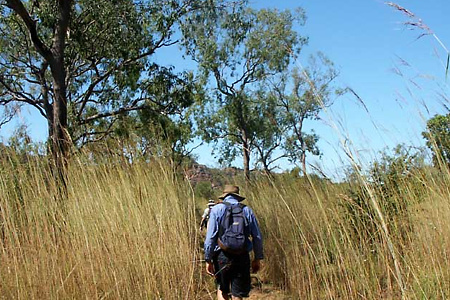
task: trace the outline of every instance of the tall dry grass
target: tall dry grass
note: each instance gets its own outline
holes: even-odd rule
[[[259,185],[255,188],[249,200],[257,213],[266,236],[265,250],[266,254],[265,266],[262,277],[283,287],[296,299],[448,299],[450,295],[450,219],[449,192],[450,178],[448,172],[426,168],[398,182],[398,193],[382,195],[372,186],[360,183],[356,186],[302,180],[273,182]],[[372,201],[376,202],[387,228],[383,228],[380,216],[375,212]],[[391,213],[395,205],[399,211]],[[355,195],[359,195],[360,199],[355,199]]]
[[[45,158],[34,158],[27,160],[13,155],[3,160],[0,176],[0,217],[1,223],[0,256],[0,294],[7,299],[212,299],[214,286],[211,279],[205,276],[202,263],[201,236],[197,230],[202,201],[194,198],[188,185],[177,178],[168,166],[159,162],[136,164],[109,162],[95,164],[81,158],[70,164],[66,199],[59,199],[60,190],[53,180]],[[335,184],[321,180],[289,177],[271,181],[260,180],[251,187],[242,186],[242,192],[258,217],[265,239],[265,259],[260,277],[263,281],[286,291],[295,299],[447,299],[450,295],[450,176],[446,168],[425,167],[399,179],[393,193],[380,192],[362,176],[351,184]]]
[[[0,251],[0,295],[6,299],[198,299],[203,291],[202,275],[196,262],[199,258],[195,205],[188,185],[178,181],[168,167],[160,163],[130,165],[114,163],[94,164],[79,160],[70,165],[67,179],[68,189],[65,199],[58,199],[58,188],[44,159],[23,160],[19,157],[10,156],[7,160],[3,159],[0,180],[0,224],[1,228]]]

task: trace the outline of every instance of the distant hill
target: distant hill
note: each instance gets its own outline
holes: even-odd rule
[[[191,165],[191,167],[185,171],[185,178],[194,186],[202,182],[211,182],[211,188],[215,189],[221,187],[225,184],[234,182],[235,178],[243,176],[243,170],[239,168],[233,167],[229,167],[222,169],[210,168],[205,165],[196,163]]]

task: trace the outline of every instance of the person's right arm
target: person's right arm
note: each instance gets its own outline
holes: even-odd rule
[[[210,262],[212,261],[213,256],[215,247],[217,243],[218,227],[217,220],[216,222],[217,216],[217,214],[215,209],[211,209],[208,223],[207,227],[207,231],[204,244],[205,261]]]

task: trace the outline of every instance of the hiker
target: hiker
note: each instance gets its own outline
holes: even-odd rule
[[[239,187],[232,185],[226,185],[222,195],[218,198],[224,201],[216,205],[211,209],[204,246],[206,266],[206,272],[210,275],[215,277],[218,287],[217,294],[218,300],[225,300],[229,299],[230,292],[233,300],[241,299],[248,296],[251,288],[250,265],[254,274],[260,270],[260,260],[263,259],[263,249],[262,236],[255,216],[251,208],[240,203],[246,198],[239,194]],[[249,253],[253,250],[254,254],[254,259],[250,264],[250,257]],[[252,240],[248,239],[251,235]]]
[[[203,228],[206,227],[208,222],[211,209],[215,204],[215,201],[211,199],[208,201],[207,208],[205,208],[200,224],[200,229],[198,230],[202,231]]]

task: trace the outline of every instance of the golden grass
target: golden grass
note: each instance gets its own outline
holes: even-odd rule
[[[195,199],[188,185],[179,178],[163,163],[116,163],[93,164],[81,159],[69,166],[67,198],[58,200],[58,191],[44,159],[34,159],[24,162],[15,156],[3,161],[0,176],[0,214],[1,228],[0,251],[0,294],[7,299],[210,299],[214,296],[212,280],[204,274],[201,249],[201,236],[197,229],[204,199]],[[450,295],[450,195],[448,174],[429,168],[399,182],[398,191],[386,199],[375,190],[371,191],[386,222],[388,239],[369,199],[362,197],[367,206],[362,206],[355,201],[353,193],[373,186],[354,186],[302,179],[260,181],[251,187],[241,186],[248,205],[255,210],[265,237],[265,257],[261,279],[286,291],[295,299],[447,299]],[[385,201],[405,203],[401,212],[392,215],[386,210]]]
[[[0,179],[2,232],[0,260],[0,294],[7,298],[22,299],[84,298],[89,299],[104,298],[115,299],[194,299],[200,290],[199,271],[194,262],[198,259],[195,211],[192,196],[184,183],[179,184],[172,174],[163,166],[158,163],[123,167],[114,164],[90,166],[79,162],[71,166],[69,171],[67,199],[57,201],[57,190],[53,185],[44,163],[32,162],[25,165],[16,165],[14,169],[4,170]]]
[[[389,236],[387,240],[377,215],[367,209],[356,205],[348,195],[348,188],[343,185],[311,183],[311,187],[304,182],[263,184],[258,186],[250,198],[255,199],[250,203],[256,210],[266,237],[265,249],[266,257],[263,278],[283,286],[297,299],[447,299],[450,295],[450,259],[449,255],[450,225],[450,209],[448,205],[448,180],[442,178],[442,174],[429,174],[424,175],[427,179],[420,188],[423,193],[417,193],[417,181],[409,181],[401,182],[403,194],[396,195],[390,201],[408,201],[405,210],[392,217],[384,216]],[[349,208],[360,211],[361,215],[373,214],[367,223],[356,223],[348,213]],[[379,203],[381,212],[386,199],[379,197],[373,199]],[[441,182],[432,179],[437,175]],[[393,259],[397,260],[397,270]],[[364,200],[370,204],[370,198]],[[401,280],[397,277],[400,271]]]

